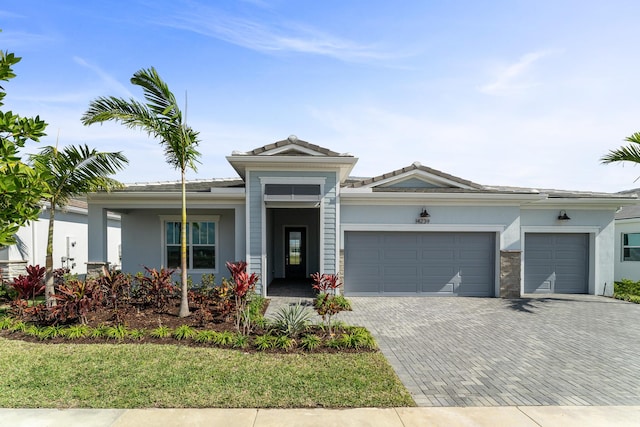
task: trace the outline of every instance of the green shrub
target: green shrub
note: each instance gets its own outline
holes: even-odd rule
[[[143,340],[146,334],[146,330],[139,328],[141,329],[133,329],[129,331],[129,338],[139,341]]]
[[[291,337],[296,337],[307,329],[313,314],[303,306],[299,304],[294,304],[296,305],[284,306],[275,314],[274,321],[274,329],[279,334]]]
[[[255,337],[254,341],[254,345],[256,349],[262,351],[270,349],[275,346],[275,337],[269,334],[260,335]]]
[[[234,335],[233,344],[232,343],[233,348],[236,348],[243,349],[249,346],[249,337],[245,335],[238,333]]]
[[[66,338],[71,340],[75,339],[79,339],[87,337],[90,335],[91,330],[88,326],[83,324],[75,325],[70,326],[62,331],[62,335]]]
[[[172,335],[172,330],[166,326],[162,325],[151,331],[151,337],[156,338],[166,338]]]
[[[297,343],[295,339],[289,336],[285,335],[282,335],[275,338],[274,347],[277,348],[287,351],[291,350],[295,347]]]
[[[197,333],[197,331],[190,326],[188,325],[181,325],[175,329],[173,333],[173,337],[177,340],[181,340],[188,339],[195,337]]]
[[[9,328],[9,331],[13,333],[18,332],[25,332],[28,327],[28,325],[24,322],[20,320],[18,320],[13,322]]]
[[[373,349],[377,347],[375,340],[368,330],[362,327],[353,327],[345,333],[339,338],[342,347],[347,348],[359,349],[360,348]]]
[[[303,336],[300,340],[300,347],[307,351],[312,351],[318,348],[322,343],[321,338],[314,334],[308,334]]]
[[[229,346],[233,344],[235,338],[235,334],[229,331],[224,331],[222,332],[218,332],[215,334],[213,342],[217,345],[220,346]]]
[[[634,281],[627,279],[621,279],[623,280],[614,283],[614,292],[613,297],[619,299],[635,303],[640,304],[640,281]]]
[[[105,325],[100,325],[90,330],[89,337],[93,339],[102,339],[107,338],[107,334],[109,327]]]
[[[128,337],[129,331],[125,325],[119,324],[119,325],[106,328],[105,337],[111,339],[122,340]]]
[[[7,317],[0,317],[0,330],[10,329],[13,323],[13,319],[11,317],[5,316]]]
[[[211,330],[204,330],[202,331],[198,331],[194,337],[194,341],[202,344],[213,343],[216,335],[216,332]]]

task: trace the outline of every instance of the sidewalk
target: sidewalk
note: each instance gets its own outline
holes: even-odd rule
[[[0,426],[25,427],[136,427],[159,426],[163,427],[186,426],[214,426],[237,427],[313,426],[334,427],[378,426],[407,427],[427,426],[440,427],[472,426],[509,427],[551,427],[640,426],[640,406],[595,407],[591,406],[519,406],[515,407],[465,407],[399,408],[319,409],[103,409],[0,409]]]

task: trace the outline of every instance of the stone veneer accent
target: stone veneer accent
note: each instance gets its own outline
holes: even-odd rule
[[[87,278],[91,278],[100,277],[103,271],[103,267],[109,269],[109,262],[97,261],[91,262],[86,262],[87,270]]]
[[[520,298],[521,296],[520,290],[521,288],[521,251],[500,251],[500,298]]]

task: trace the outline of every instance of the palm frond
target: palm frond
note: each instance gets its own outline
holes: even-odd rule
[[[640,163],[640,131],[624,139],[630,144],[611,151],[600,159],[602,163],[606,164],[610,163],[628,161],[626,162]]]
[[[91,149],[86,145],[75,146],[71,145],[59,150],[53,146],[45,147],[37,154],[30,156],[36,169],[44,171],[49,175],[48,181],[53,198],[58,208],[66,205],[71,197],[88,193],[93,191],[104,190],[108,191],[123,186],[117,181],[109,177],[125,167],[129,160],[120,152],[100,152],[95,149]]]

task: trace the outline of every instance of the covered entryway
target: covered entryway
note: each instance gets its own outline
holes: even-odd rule
[[[589,237],[588,233],[525,233],[524,267],[524,293],[565,293],[569,294],[588,293]]]
[[[396,295],[411,294],[434,295],[488,296],[494,295],[495,273],[495,233],[475,232],[394,232],[372,231],[347,231],[345,235],[345,294],[350,295],[368,295],[383,294]]]
[[[319,236],[320,210],[316,208],[303,208],[294,207],[290,208],[266,208],[267,220],[267,259],[269,275],[267,279],[267,296],[286,296],[307,297],[313,295],[311,285],[310,274],[319,271]]]

